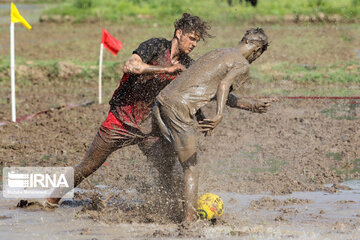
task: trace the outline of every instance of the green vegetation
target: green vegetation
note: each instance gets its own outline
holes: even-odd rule
[[[276,173],[282,170],[282,169],[286,164],[287,163],[283,160],[279,160],[271,158],[267,159],[266,160],[266,166],[264,167],[253,167],[249,169],[245,169],[242,171],[249,171],[252,173],[260,173],[265,172]],[[243,158],[245,158],[249,159],[253,161],[257,160],[262,152],[262,147],[259,145],[253,145],[254,150],[249,152],[242,152],[241,154]],[[235,171],[238,171],[238,168],[234,168]]]
[[[349,175],[357,173],[360,173],[360,159],[356,159],[347,162],[340,168],[331,167],[331,169],[336,171],[337,174],[342,174]]]
[[[309,84],[313,83],[320,84],[347,84],[351,83],[356,84],[360,83],[360,61],[350,61],[345,63],[338,63],[327,66],[307,65],[298,65],[285,62],[276,63],[272,65],[260,66],[253,67],[252,72],[252,76],[258,79],[263,82],[289,81],[301,84]]]
[[[55,60],[47,60],[31,62],[28,62],[21,58],[16,60],[17,69],[16,78],[17,83],[25,86],[29,86],[38,81],[38,76],[32,74],[38,72],[44,73],[46,77],[42,80],[46,80],[50,84],[56,80],[67,81],[67,79],[62,79],[61,74],[60,65],[63,61]],[[74,64],[74,67],[80,69],[78,73],[72,73],[71,76],[72,80],[88,82],[91,79],[96,79],[98,75],[98,63],[85,62],[80,63],[76,61],[65,61],[69,64]],[[103,61],[103,68],[107,69],[103,73],[103,80],[119,80],[120,76],[116,71],[119,65],[119,63],[115,61]],[[8,61],[0,58],[0,86],[7,84],[10,77],[9,72],[10,65]],[[18,70],[25,66],[26,72]]]
[[[249,169],[251,173],[256,173],[269,172],[274,174],[280,172],[285,165],[287,164],[284,160],[268,159],[266,161],[267,167],[254,167]]]
[[[332,158],[335,164],[336,165],[331,166],[330,169],[335,170],[337,174],[343,174],[348,175],[356,173],[360,173],[360,160],[359,158],[342,162],[341,163],[342,158],[342,154],[337,152],[338,153],[330,153],[326,154],[327,159],[328,158]]]
[[[2,190],[3,182],[3,174],[2,176],[3,172],[3,166],[0,166],[0,188],[1,186],[0,190]]]
[[[268,168],[271,173],[275,173],[281,171],[284,165],[285,166],[287,164],[284,160],[268,159],[267,161],[267,165],[270,167]]]
[[[61,0],[23,0],[22,3],[29,4],[38,4],[49,3],[49,4],[56,3],[64,2]],[[16,1],[15,4],[18,4]]]
[[[345,85],[343,86],[329,86],[329,87],[321,85],[302,86],[296,86],[295,84],[296,88],[294,89],[283,89],[285,88],[280,86],[277,88],[268,88],[260,89],[256,96],[320,96],[318,97],[325,96],[347,97],[352,96],[358,96],[359,92],[359,89],[349,89],[349,87]]]
[[[44,157],[41,158],[41,160],[46,161],[50,160],[51,156],[51,155],[46,154],[42,156]]]
[[[337,153],[339,152],[335,153],[327,153],[326,156],[328,158],[332,158],[335,162],[339,162],[341,159],[342,158],[341,153]]]
[[[360,0],[284,0],[280,1],[266,0],[260,0],[256,8],[252,7],[244,1],[233,1],[233,6],[229,6],[226,0],[199,0],[195,1],[187,0],[178,1],[160,0],[67,0],[55,8],[45,12],[50,15],[69,15],[80,21],[91,18],[114,21],[123,21],[137,23],[147,23],[149,19],[156,20],[162,23],[172,23],[174,16],[180,16],[184,12],[189,12],[200,16],[214,22],[233,22],[241,20],[248,20],[253,17],[258,16],[274,16],[283,17],[290,14],[295,15],[304,15],[308,16],[322,13],[326,15],[338,14],[348,19],[358,17],[360,12]]]
[[[358,95],[358,87],[352,88],[348,86],[357,86],[360,82],[360,63],[356,61],[351,61],[346,63],[333,64],[329,66],[315,66],[299,65],[281,62],[280,63],[255,65],[251,68],[251,80],[255,84],[260,84],[264,87],[259,88],[257,94],[262,95],[288,95],[292,96],[299,95],[308,96],[312,95],[321,96],[353,96]],[[17,70],[22,68],[30,70],[26,72],[17,73],[16,77],[17,83],[26,86],[30,86],[39,81],[37,72],[42,72],[50,84],[55,81],[69,81],[62,78],[60,67],[61,61],[57,60],[45,60],[28,62],[21,58],[17,58]],[[73,81],[89,83],[98,77],[98,62],[90,62],[65,61],[74,64],[74,67],[80,69],[69,78]],[[354,114],[360,106],[357,105],[338,106],[330,109],[324,109],[322,113],[334,119],[359,119]],[[121,67],[119,61],[104,61],[103,65],[107,71],[103,71],[103,78],[105,82],[117,83],[120,79],[122,74],[119,74]],[[9,77],[8,73],[9,69],[9,61],[5,58],[0,58],[0,86],[5,86],[8,82]],[[271,85],[276,83],[276,87],[266,87],[267,84]],[[288,89],[289,83],[292,87]],[[7,100],[1,99],[0,102]],[[247,153],[251,155],[255,153]]]
[[[258,154],[262,152],[262,147],[259,145],[254,145],[251,147],[255,148],[254,151],[248,152],[244,152],[242,153],[243,157],[251,160],[255,160],[258,156]]]
[[[360,117],[358,117],[358,112],[360,112],[360,102],[355,101],[352,103],[342,103],[336,104],[329,108],[322,110],[321,113],[333,119],[338,120],[356,120],[360,119]],[[336,159],[335,156],[328,156],[327,154],[327,157],[333,157],[335,161],[341,159]]]

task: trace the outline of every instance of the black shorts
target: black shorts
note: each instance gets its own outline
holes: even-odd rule
[[[165,137],[171,142],[176,152],[188,152],[190,156],[195,153],[197,148],[196,139],[196,122],[194,118],[190,115],[190,112],[185,105],[180,102],[177,106],[173,107],[168,106],[157,102],[153,108],[158,108],[158,115],[156,109],[154,109],[154,117],[158,122],[159,127],[163,129],[161,131]],[[163,123],[162,127],[161,126],[161,122]]]

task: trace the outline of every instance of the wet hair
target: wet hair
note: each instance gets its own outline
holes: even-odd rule
[[[194,16],[188,13],[183,13],[182,18],[178,19],[174,24],[175,29],[174,34],[174,38],[176,35],[176,30],[180,29],[185,33],[190,33],[194,32],[203,40],[205,40],[205,38],[209,38],[214,37],[207,32],[211,29],[211,26],[206,22],[201,20],[198,16]]]
[[[268,38],[263,29],[261,28],[252,28],[248,30],[247,30],[240,43],[253,42],[257,42],[261,44],[262,46],[262,52],[266,51],[266,50],[269,45]]]

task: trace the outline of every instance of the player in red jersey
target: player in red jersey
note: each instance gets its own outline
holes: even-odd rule
[[[191,65],[195,61],[187,55],[197,46],[198,41],[212,36],[207,31],[211,28],[206,22],[202,21],[199,17],[184,13],[180,19],[176,21],[174,25],[175,29],[173,38],[170,41],[163,38],[153,38],[141,43],[124,66],[124,74],[118,88],[116,89],[110,102],[110,110],[106,119],[101,126],[84,158],[74,169],[74,188],[78,185],[100,167],[111,153],[120,148],[144,142],[149,136],[145,131],[142,124],[150,115],[157,94],[181,72]],[[47,198],[46,206],[55,206],[60,200],[60,198]],[[60,189],[56,189],[52,194],[58,197]],[[61,196],[67,192],[62,191]]]

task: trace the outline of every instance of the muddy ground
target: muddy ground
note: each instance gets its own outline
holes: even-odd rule
[[[349,178],[360,179],[360,100],[302,100],[280,99],[263,115],[227,108],[222,122],[210,137],[199,136],[199,155],[201,169],[200,192],[255,194],[266,193],[282,195],[300,191],[318,191],[339,192],[338,184]],[[101,196],[89,191],[76,194],[77,210],[66,210],[66,203],[57,213],[69,214],[74,221],[80,218],[89,226],[88,217],[103,224],[130,223],[132,228],[146,228],[153,229],[151,224],[160,224],[159,231],[135,236],[146,237],[157,237],[180,236],[175,224],[167,229],[165,224],[174,224],[171,216],[167,214],[159,186],[158,172],[135,145],[114,152],[100,169],[86,181],[80,185],[80,189],[101,189]],[[108,104],[93,104],[88,106],[55,110],[40,115],[31,120],[0,126],[0,166],[73,166],[81,160],[109,109]],[[273,49],[255,64],[265,64],[269,61],[286,61],[298,63],[324,64],[357,59],[354,46],[349,44],[338,44],[337,40],[345,35],[357,39],[354,28],[343,26],[315,26],[305,33],[303,26],[269,26]],[[34,27],[35,34],[41,35],[45,45],[39,45],[37,40],[28,39],[33,47],[28,48],[25,42],[19,41],[18,54],[24,54],[26,61],[58,59],[79,61],[97,57],[98,49],[89,46],[97,45],[98,35],[91,24],[79,25],[69,25],[39,24]],[[18,117],[68,103],[81,103],[96,99],[96,79],[77,80],[74,76],[52,79],[50,73],[34,71],[39,76],[20,82],[18,93]],[[289,41],[285,47],[277,44],[287,38],[299,38],[304,35],[313,38],[321,31],[318,42],[329,42],[316,49],[301,48],[301,54],[296,54],[298,48]],[[10,112],[8,84],[3,82],[1,92],[0,122],[8,121]],[[237,42],[236,38],[230,37],[232,29],[225,29],[225,39],[234,39],[205,45],[203,51],[212,47],[223,47]],[[243,216],[240,212],[218,222],[216,226],[227,226],[241,223]],[[114,78],[105,83],[104,89],[105,101],[109,99],[119,79]],[[116,191],[112,199],[113,205],[97,208],[96,199],[104,199],[107,194]],[[121,27],[112,26],[119,33],[134,35],[141,33],[141,28],[131,31]],[[260,86],[254,83],[247,86],[242,95],[253,95]],[[246,207],[252,209],[270,202],[266,198],[257,203],[248,201]],[[209,117],[215,113],[215,103],[203,109]],[[85,226],[82,231],[77,231],[73,234],[96,236]],[[225,206],[241,202],[241,198],[233,201],[224,194],[226,199]],[[82,39],[89,38],[83,45],[80,40],[71,41],[78,32]],[[21,211],[11,209],[4,217],[14,214],[21,217]],[[0,52],[5,52],[7,42],[2,37]],[[181,170],[178,164],[173,174],[181,179]],[[126,38],[130,46],[123,55],[129,55],[129,49],[137,44]],[[270,201],[275,207],[288,206],[283,202]],[[30,36],[22,30],[18,36],[22,40]],[[305,199],[299,201],[300,206],[313,203]],[[240,236],[242,231],[229,232],[230,236]],[[283,222],[275,217],[266,218],[275,223]],[[200,230],[189,237],[205,236]],[[6,209],[15,202],[2,201]],[[71,70],[71,64],[65,64],[64,75],[67,68]],[[304,37],[301,43],[310,44]],[[248,226],[253,227],[254,222],[248,221]],[[357,204],[359,200],[355,196],[353,200]],[[289,211],[296,215],[296,210],[283,210]],[[265,224],[258,220],[257,226]],[[236,28],[239,32],[246,27]],[[195,52],[195,58],[202,52]],[[89,53],[87,59],[87,49],[92,49]],[[144,203],[142,199],[151,199]]]
[[[268,113],[258,114],[227,108],[224,120],[211,137],[204,137],[199,134],[199,158],[202,171],[200,191],[225,191],[247,193],[271,192],[281,194],[297,191],[304,191],[322,189],[324,183],[338,183],[347,178],[359,178],[360,134],[359,126],[360,106],[358,101],[340,100],[284,100],[273,104]],[[16,124],[8,124],[1,127],[1,166],[72,166],[80,161],[90,144],[100,124],[104,120],[108,110],[106,105],[93,104],[85,107],[58,110],[37,116],[34,120],[26,121]],[[150,187],[155,179],[156,173],[136,145],[114,152],[106,162],[110,165],[102,167],[89,181],[106,185],[115,185],[124,183],[135,188]],[[215,104],[205,109],[205,113],[212,114],[215,110]]]
[[[176,223],[179,217],[174,211],[180,204],[173,196],[162,195],[157,172],[141,153],[136,145],[113,153],[104,165],[91,177],[81,184],[74,201],[63,201],[61,207],[53,212],[15,209],[16,200],[0,199],[0,229],[8,239],[22,238],[35,239],[46,239],[51,236],[55,239],[111,239],[133,238],[148,239],[154,238],[187,239],[205,238],[214,239],[232,238],[237,239],[358,239],[360,229],[359,194],[360,188],[350,191],[340,185],[346,177],[359,178],[359,102],[354,111],[349,109],[349,101],[321,101],[289,100],[274,104],[268,113],[260,115],[237,110],[227,109],[224,120],[211,137],[199,136],[199,156],[201,169],[200,193],[211,192],[221,195],[225,204],[225,215],[213,224],[206,222],[198,222],[187,228]],[[41,115],[30,121],[2,126],[1,159],[3,166],[73,166],[82,158],[107,110],[104,105],[97,105],[56,111]],[[173,174],[179,178],[181,170],[178,164]],[[210,106],[205,112],[213,112],[216,106]],[[336,109],[335,114],[330,109]]]

